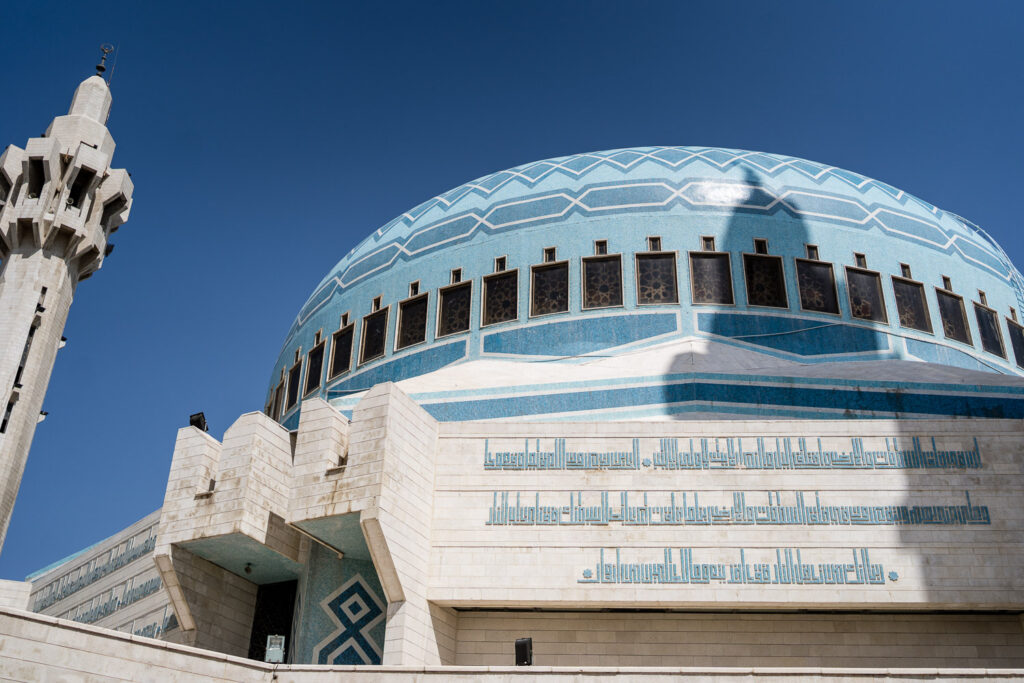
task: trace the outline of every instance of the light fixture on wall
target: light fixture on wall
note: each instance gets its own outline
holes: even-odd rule
[[[189,425],[199,429],[204,432],[208,431],[207,421],[203,412],[199,412],[189,416]]]
[[[244,571],[247,575],[252,573],[252,564],[248,562],[247,562],[244,567]]]
[[[532,645],[532,638],[520,638],[515,641],[515,666],[532,666],[533,662]]]

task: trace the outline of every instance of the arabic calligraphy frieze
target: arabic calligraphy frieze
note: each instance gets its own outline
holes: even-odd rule
[[[968,491],[963,492],[964,502],[960,504],[896,505],[825,504],[819,491],[793,491],[790,501],[784,502],[780,491],[756,492],[732,491],[730,505],[704,504],[699,492],[641,492],[633,496],[630,491],[621,491],[616,495],[609,491],[546,492],[543,501],[541,492],[497,491],[492,493],[492,503],[487,513],[486,526],[606,526],[617,524],[624,526],[720,526],[793,525],[832,526],[987,525],[991,523],[988,506],[973,505]],[[568,504],[554,503],[549,499],[567,496]]]
[[[884,438],[884,448],[867,449],[861,437],[850,438],[850,448],[833,450],[823,448],[822,438],[790,437],[720,437],[716,438],[661,438],[656,449],[641,451],[639,438],[632,438],[630,450],[569,450],[565,438],[555,438],[550,449],[541,449],[541,439],[524,439],[520,450],[491,450],[490,439],[484,441],[484,469],[513,471],[604,470],[618,471],[663,470],[835,470],[978,469],[982,467],[980,450],[976,438],[972,439],[971,446],[965,449],[939,449],[934,437]]]
[[[900,578],[896,571],[890,571],[887,576],[883,564],[871,562],[868,548],[850,548],[852,561],[805,561],[803,550],[796,548],[779,548],[759,550],[738,549],[738,557],[736,562],[699,562],[694,559],[694,548],[663,549],[660,560],[645,562],[624,562],[622,548],[612,548],[610,554],[601,548],[596,563],[584,569],[576,583],[585,584],[659,584],[678,585],[683,584],[774,585],[814,586],[823,585],[884,585],[886,581],[895,582]],[[748,555],[758,557],[761,561],[750,561]],[[763,561],[765,554],[769,555],[768,561]]]

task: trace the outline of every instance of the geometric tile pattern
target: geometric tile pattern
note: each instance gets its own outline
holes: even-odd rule
[[[321,601],[320,605],[335,624],[336,629],[314,648],[313,657],[318,664],[381,664],[382,646],[374,640],[369,631],[384,617],[385,607],[359,573],[339,588]]]
[[[571,216],[695,209],[772,214],[781,212],[866,230],[876,226],[891,236],[960,256],[1011,283],[1015,271],[1004,251],[978,226],[889,185],[846,170],[796,158],[758,152],[712,148],[658,147],[597,152],[535,162],[478,179],[438,196],[389,222],[353,249],[320,284],[295,321],[292,332],[334,294],[367,277],[387,269],[397,260],[409,260],[471,239],[477,232],[499,232],[565,220]],[[756,184],[722,176],[724,171],[741,169],[757,179]],[[606,176],[611,169],[621,180],[579,185],[587,176]],[[522,193],[543,187],[546,191],[526,195]],[[777,185],[769,181],[775,177],[784,182]]]

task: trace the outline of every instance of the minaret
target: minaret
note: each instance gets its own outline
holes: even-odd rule
[[[76,88],[68,115],[56,117],[42,137],[29,139],[24,149],[9,145],[0,158],[0,548],[4,540],[37,423],[42,421],[41,408],[77,284],[97,271],[112,249],[107,240],[127,220],[132,201],[133,184],[125,170],[109,168],[116,144],[105,126],[112,100],[108,84],[99,74],[86,79]]]

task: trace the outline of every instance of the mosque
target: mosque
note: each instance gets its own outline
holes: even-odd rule
[[[862,677],[1000,680],[1024,676],[1024,422],[1024,279],[998,244],[976,224],[891,186],[837,167],[772,153],[703,147],[644,147],[581,154],[533,162],[471,181],[411,209],[367,235],[317,284],[288,329],[257,412],[243,414],[217,441],[197,418],[168,445],[168,484],[160,509],[111,538],[33,576],[0,613],[0,651],[30,667],[72,670],[47,643],[70,642],[84,658],[111,651],[126,679],[142,665],[189,676],[251,677],[312,682],[324,671],[345,671],[356,680],[547,677],[569,680],[575,675],[786,679]],[[23,225],[20,200],[7,194],[2,227]],[[0,273],[0,304],[5,304],[14,259],[7,250]],[[3,164],[5,187],[18,183]]]

